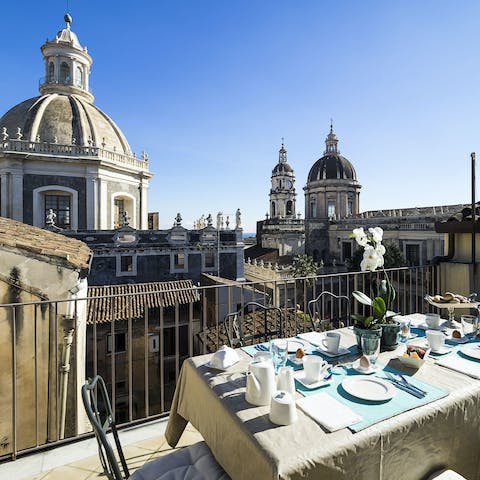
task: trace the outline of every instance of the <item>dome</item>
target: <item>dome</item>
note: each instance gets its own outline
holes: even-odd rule
[[[15,138],[19,129],[23,140],[38,142],[56,143],[64,145],[96,146],[127,155],[132,154],[129,144],[118,126],[100,109],[80,95],[69,94],[51,93],[29,99],[11,108],[0,120],[0,130],[5,127],[10,138]]]
[[[287,163],[278,163],[274,168],[272,171],[272,174],[276,174],[293,173],[293,168]]]
[[[336,180],[340,179],[345,180],[357,180],[356,172],[352,164],[344,157],[336,153],[331,154],[327,154],[315,162],[308,175],[308,183],[323,180]]]

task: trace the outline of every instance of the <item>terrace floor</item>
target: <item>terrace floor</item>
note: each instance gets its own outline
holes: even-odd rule
[[[96,438],[92,438],[40,453],[22,457],[16,460],[0,464],[0,478],[9,478],[13,480],[66,480],[82,480],[105,479],[98,456]],[[166,428],[167,418],[144,425],[130,428],[120,432],[120,439],[129,468],[131,473],[148,461],[169,453],[174,450],[167,443],[163,434]],[[201,436],[189,423],[176,448],[187,446],[202,440]]]

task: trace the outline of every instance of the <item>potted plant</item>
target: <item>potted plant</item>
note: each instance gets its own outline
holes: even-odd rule
[[[398,314],[390,310],[396,295],[395,291],[384,268],[384,260],[385,248],[382,243],[383,231],[380,227],[369,228],[367,233],[362,227],[353,230],[351,235],[364,250],[364,254],[360,266],[361,270],[373,272],[379,268],[383,270],[385,278],[381,280],[375,279],[372,282],[373,299],[360,291],[354,291],[352,294],[355,299],[362,304],[370,307],[370,313],[366,315],[353,314],[352,317],[355,321],[354,328],[357,338],[357,343],[361,348],[361,335],[366,332],[376,334],[382,337],[381,344],[384,350],[394,350],[398,344],[398,334],[400,330],[400,325],[393,317]]]

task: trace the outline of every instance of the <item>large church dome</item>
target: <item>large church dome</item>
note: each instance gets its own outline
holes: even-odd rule
[[[49,93],[44,95],[26,100],[10,109],[0,120],[0,129],[5,128],[8,135],[12,138],[16,138],[18,131],[22,139],[34,142],[58,143],[64,145],[95,146],[131,156],[131,149],[125,137],[114,121],[92,103],[82,96],[75,94]]]
[[[307,183],[324,180],[357,180],[357,176],[353,165],[344,157],[337,150],[338,141],[332,126],[326,140],[326,150],[323,157],[316,161],[310,170],[307,181]]]

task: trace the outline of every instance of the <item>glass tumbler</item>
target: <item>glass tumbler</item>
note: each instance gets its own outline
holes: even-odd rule
[[[377,335],[369,334],[363,334],[361,338],[361,343],[363,354],[367,356],[373,366],[374,365],[378,357],[380,349],[380,341],[381,337]]]
[[[271,340],[270,345],[270,349],[272,356],[273,363],[275,368],[275,372],[278,372],[279,368],[286,365],[287,358],[288,352],[288,344],[287,340],[281,339],[274,339],[276,340]]]
[[[475,335],[474,336],[478,335],[478,317],[473,315],[462,315],[461,320],[462,332],[464,336],[471,334]]]
[[[400,333],[399,337],[401,342],[406,342],[410,337],[410,321],[408,320],[404,320],[400,322]]]

